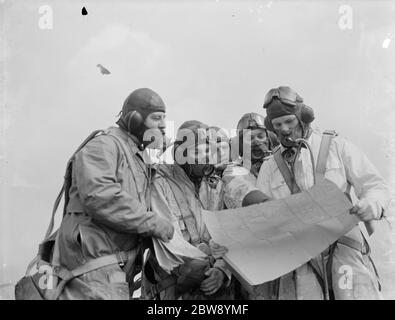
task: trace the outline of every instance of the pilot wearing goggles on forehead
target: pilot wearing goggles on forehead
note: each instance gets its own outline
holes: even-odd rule
[[[264,104],[267,115],[265,122],[267,128],[275,132],[281,141],[281,146],[273,152],[273,156],[261,165],[256,187],[272,199],[280,199],[311,188],[316,182],[315,177],[317,172],[337,185],[352,200],[354,207],[349,211],[365,223],[369,233],[374,232],[373,221],[382,219],[390,201],[390,194],[388,186],[380,174],[364,154],[354,145],[332,131],[321,132],[320,130],[311,128],[311,124],[314,119],[314,111],[305,105],[301,96],[289,87],[281,87],[272,89],[267,93]],[[277,288],[272,295],[275,299],[377,299],[381,297],[377,271],[371,258],[369,245],[358,224],[318,256],[308,261],[300,267],[276,280],[272,288]],[[343,274],[338,272],[345,264],[353,269],[350,281],[353,285],[345,287],[340,285]],[[321,154],[326,154],[325,159]]]

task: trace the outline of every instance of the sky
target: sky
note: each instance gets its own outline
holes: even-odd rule
[[[49,220],[52,205],[61,185],[66,163],[73,151],[91,131],[113,125],[127,95],[136,88],[148,87],[159,93],[167,106],[168,134],[171,138],[183,121],[195,119],[230,130],[234,129],[240,117],[247,112],[264,113],[262,106],[265,94],[270,88],[287,85],[295,89],[314,110],[316,117],[314,124],[323,129],[332,129],[349,139],[365,152],[394,190],[395,140],[395,1],[389,1],[100,1],[43,1],[1,0],[1,28],[0,174],[0,283],[15,282],[22,274],[27,264],[34,256]],[[395,271],[395,250],[395,235],[385,224],[374,240],[379,267],[391,284],[386,290],[387,297],[395,298]],[[43,17],[47,12],[39,8],[48,4],[52,10],[52,27],[43,30]],[[112,73],[107,75],[101,73],[96,64],[101,64]],[[0,297],[7,297],[9,293],[0,289]],[[80,14],[83,6],[87,9],[88,15]]]

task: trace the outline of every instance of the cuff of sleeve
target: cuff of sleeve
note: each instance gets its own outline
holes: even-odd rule
[[[378,210],[378,214],[375,219],[376,220],[381,220],[385,218],[386,218],[385,213],[384,207],[383,209],[380,205],[380,210]]]
[[[138,233],[142,234],[144,236],[150,236],[153,234],[157,224],[157,216],[154,212],[150,211],[146,211],[147,218],[146,219],[139,228]]]
[[[380,220],[384,218],[385,216],[384,214],[385,210],[384,208],[379,201],[375,201],[373,205],[372,206],[373,211],[374,209],[375,216],[374,220]]]

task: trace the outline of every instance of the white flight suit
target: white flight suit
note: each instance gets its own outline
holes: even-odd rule
[[[339,135],[332,139],[326,166],[325,178],[333,182],[345,193],[348,183],[352,186],[357,198],[367,200],[373,205],[375,217],[379,219],[384,211],[388,207],[390,200],[390,193],[387,184],[365,155],[355,146]],[[378,283],[372,262],[369,256],[360,251],[338,243],[334,251],[332,270],[332,277],[333,291],[335,299],[377,299],[381,297],[378,287]],[[322,293],[310,265],[306,263],[294,271],[282,277],[280,283],[280,294],[279,299],[322,299]],[[291,193],[273,157],[263,163],[260,169],[256,187],[273,199],[287,198]],[[303,147],[300,154],[296,160],[294,170],[296,183],[302,191],[313,186],[313,170],[309,151]],[[322,134],[318,129],[314,129],[308,140],[316,163],[321,143]],[[358,225],[348,232],[345,236],[357,241],[365,248],[363,237]],[[346,276],[352,276],[352,282],[344,285],[344,270],[350,271]]]
[[[224,194],[224,201],[227,208],[238,208],[242,207],[242,202],[245,196],[252,191],[257,190],[256,184],[257,178],[244,164],[241,158],[238,160],[229,164],[224,171],[222,178],[225,187]]]
[[[242,207],[242,202],[245,196],[252,191],[259,190],[256,186],[257,178],[253,170],[249,169],[254,167],[248,164],[251,163],[246,155],[245,156],[232,163],[229,164],[224,171],[222,178],[224,185],[224,197],[223,195],[224,202],[227,208],[238,208]],[[274,293],[272,288],[273,282],[269,282],[264,284],[252,287],[246,284],[240,288],[240,294],[243,299],[252,300],[259,300],[274,299],[273,297]]]

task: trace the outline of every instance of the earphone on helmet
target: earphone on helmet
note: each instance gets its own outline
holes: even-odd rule
[[[141,113],[136,110],[132,110],[134,111],[131,111],[125,116],[123,120],[127,127],[130,133],[137,133],[141,128],[143,126],[144,122],[143,115],[142,117]]]

